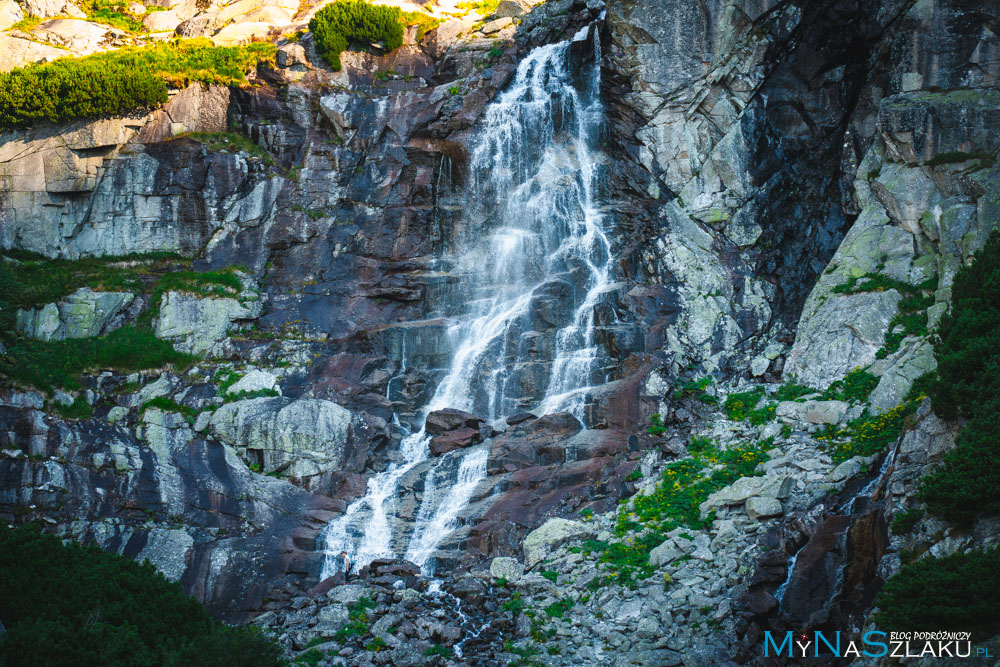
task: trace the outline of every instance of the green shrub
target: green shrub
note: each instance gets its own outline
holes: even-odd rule
[[[942,464],[923,479],[918,497],[927,503],[929,511],[961,523],[971,522],[978,514],[1000,515],[1000,419],[1000,231],[995,231],[969,267],[962,267],[953,280],[951,311],[941,319],[934,353],[938,364],[936,379],[924,380],[931,397],[935,413],[949,420],[959,416],[971,418],[956,437],[956,447],[944,455]]]
[[[201,605],[185,594],[179,584],[167,581],[149,562],[144,564],[75,543],[63,545],[60,540],[40,533],[35,527],[23,527],[16,530],[0,527],[0,615],[7,630],[0,638],[0,663],[8,665],[37,665],[66,666],[107,664],[144,666],[163,665],[282,665],[279,647],[254,629],[228,627],[213,620]]]
[[[93,409],[82,394],[76,397],[71,405],[67,406],[57,403],[51,404],[52,409],[58,414],[64,418],[77,420],[90,418],[93,413]]]
[[[874,618],[876,625],[887,631],[933,631],[940,630],[973,631],[975,640],[1000,633],[1000,548],[989,550],[955,554],[941,558],[928,557],[907,565],[888,581],[876,600],[878,611]]]
[[[182,405],[167,396],[159,396],[145,402],[140,409],[140,417],[148,408],[154,408],[166,412],[172,412],[181,414],[189,424],[193,424],[200,413],[200,411],[189,406]]]
[[[619,509],[614,533],[618,539],[611,541],[584,541],[584,551],[599,553],[598,561],[612,566],[611,578],[628,588],[634,588],[638,579],[648,578],[655,570],[649,564],[649,553],[666,539],[666,534],[678,526],[700,529],[713,522],[713,512],[704,521],[700,515],[700,505],[715,491],[730,484],[740,477],[753,475],[757,465],[769,458],[766,450],[773,445],[773,440],[763,441],[756,446],[747,446],[721,451],[712,440],[695,438],[689,446],[693,456],[667,464],[652,492],[647,495],[638,495]]]
[[[651,426],[647,430],[648,433],[655,436],[661,435],[667,431],[667,428],[663,425],[661,416],[659,414],[655,414],[650,417]]]
[[[857,402],[862,403],[867,401],[871,393],[877,386],[880,379],[864,369],[856,368],[847,374],[843,379],[833,382],[827,390],[821,395],[821,400],[838,400],[852,403]]]
[[[360,42],[368,44],[380,42],[385,50],[391,51],[402,45],[403,35],[403,27],[401,21],[401,13],[398,7],[372,5],[363,0],[337,0],[319,11],[310,21],[309,28],[313,34],[317,49],[322,57],[338,72],[341,68],[340,53],[346,50],[350,41]]]
[[[793,383],[786,383],[779,387],[774,396],[775,400],[779,401],[794,401],[807,394],[815,393],[814,389],[810,387]]]
[[[917,497],[926,503],[929,511],[961,524],[969,524],[979,515],[1000,515],[1000,447],[997,440],[1000,435],[1000,399],[994,399],[983,407],[983,412],[972,418],[957,435],[954,449],[945,453],[941,464],[922,479]]]
[[[434,17],[422,12],[418,11],[400,12],[400,19],[403,24],[407,26],[418,25],[415,37],[415,41],[419,44],[428,32],[439,26],[443,21],[443,19]]]
[[[0,74],[0,129],[19,128],[44,120],[56,123],[74,119],[125,115],[154,108],[168,100],[167,87],[181,88],[192,82],[238,85],[245,82],[247,74],[262,62],[272,60],[276,51],[273,44],[261,43],[232,47],[216,47],[207,38],[160,43],[142,48],[128,48],[76,58],[66,58],[42,64],[33,64]]]
[[[917,406],[916,401],[901,404],[881,415],[870,415],[867,411],[860,417],[851,421],[846,429],[839,431],[834,427],[828,427],[828,432],[816,436],[817,440],[830,442],[828,450],[834,463],[839,463],[857,456],[867,457],[876,454],[897,441],[902,434],[906,417],[914,413]]]
[[[908,336],[920,336],[927,335],[927,316],[926,309],[934,303],[934,296],[926,292],[933,292],[937,287],[937,278],[933,277],[916,286],[892,278],[880,273],[869,273],[863,276],[851,276],[847,283],[835,286],[831,292],[843,294],[855,294],[865,292],[880,292],[892,289],[900,293],[899,311],[890,322],[883,347],[878,350],[875,357],[883,359],[898,351],[901,341]],[[892,332],[900,324],[904,328],[899,332]]]
[[[706,393],[705,391],[712,382],[713,378],[710,376],[706,376],[699,379],[679,382],[673,394],[675,400],[684,398],[695,397],[703,402],[717,402],[717,398]]]
[[[755,409],[750,412],[748,419],[751,425],[758,426],[774,420],[776,416],[776,411],[777,403],[773,402],[768,402],[763,406]]]
[[[751,410],[757,406],[764,394],[763,389],[757,389],[740,393],[736,393],[729,395],[723,405],[723,409],[730,420],[737,421],[742,421],[748,418]]]
[[[897,513],[892,520],[890,527],[892,534],[897,535],[902,535],[910,532],[923,516],[923,510],[918,508],[914,508]]]
[[[565,613],[575,605],[575,601],[569,598],[563,598],[563,599],[555,602],[549,605],[544,608],[545,613],[550,617],[555,618],[562,618]]]
[[[944,418],[972,417],[986,400],[1000,395],[1000,373],[996,372],[1000,357],[1000,231],[995,231],[969,267],[962,268],[953,280],[951,310],[940,321],[935,351],[938,367],[938,379],[929,387],[935,413]]]
[[[434,644],[423,652],[426,657],[439,656],[446,658],[451,658],[453,653],[452,648],[438,644]]]
[[[477,12],[484,16],[488,16],[496,12],[499,4],[499,0],[469,0],[457,3],[456,8],[464,10],[467,13],[473,11]]]
[[[0,256],[0,330],[9,331],[13,329],[13,313],[18,309],[32,309],[57,301],[81,287],[87,287],[99,291],[142,291],[143,278],[171,263],[187,261],[171,253],[157,253],[119,257],[85,258],[76,260],[48,259],[37,254],[21,251],[4,251]]]

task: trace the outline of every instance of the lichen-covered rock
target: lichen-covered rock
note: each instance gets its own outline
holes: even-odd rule
[[[298,478],[314,476],[327,471],[356,470],[364,463],[367,452],[367,442],[357,443],[353,437],[353,430],[360,428],[363,422],[348,410],[330,401],[315,399],[295,399],[277,397],[243,400],[224,405],[215,411],[210,423],[211,432],[252,463],[260,465],[263,472]]]
[[[877,362],[873,367],[880,377],[878,384],[869,397],[870,411],[874,414],[882,414],[894,408],[904,401],[916,379],[935,370],[937,366],[931,342],[926,340],[919,340],[904,344],[899,353],[884,362]]]
[[[507,557],[498,557],[491,560],[490,571],[491,576],[495,579],[503,579],[510,583],[516,583],[520,579],[524,572],[524,567],[520,562],[513,558]]]
[[[19,310],[17,314],[16,325],[18,331],[30,337],[42,340],[61,340],[97,336],[110,332],[124,323],[126,312],[135,299],[135,294],[124,292],[95,292],[88,288],[80,288],[57,303],[50,303],[38,309],[26,310]]]
[[[847,402],[834,400],[830,401],[811,400],[802,402],[782,401],[776,407],[775,414],[778,418],[787,423],[796,422],[804,422],[810,424],[837,424],[843,420],[849,407]]]
[[[280,395],[280,390],[275,375],[269,372],[258,369],[253,369],[247,373],[235,383],[226,390],[227,395],[238,395],[244,393],[251,393],[261,391],[277,391]]]
[[[552,518],[527,535],[522,544],[525,556],[525,568],[530,569],[547,558],[552,551],[570,539],[582,537],[593,533],[593,529],[584,523],[560,518]]]
[[[254,319],[260,315],[261,305],[259,301],[243,301],[231,298],[201,297],[180,292],[171,292],[163,295],[154,331],[157,337],[172,341],[178,350],[197,355],[223,356],[229,351],[226,342],[229,331],[238,322]]]

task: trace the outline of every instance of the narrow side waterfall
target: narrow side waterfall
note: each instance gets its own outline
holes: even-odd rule
[[[611,247],[603,227],[597,192],[602,162],[598,139],[603,110],[600,99],[600,44],[594,27],[582,31],[571,41],[538,47],[520,62],[513,82],[486,110],[469,159],[468,216],[476,235],[455,251],[453,271],[464,306],[447,331],[453,352],[451,364],[419,418],[421,423],[431,411],[447,408],[467,410],[495,423],[510,414],[533,408],[538,415],[567,410],[583,421],[586,391],[604,380],[596,330],[595,307],[611,282]],[[369,480],[367,493],[327,527],[323,536],[326,556],[322,577],[335,574],[340,551],[352,554],[356,569],[380,557],[404,557],[432,573],[435,548],[458,525],[458,518],[486,474],[489,443],[429,459],[429,436],[423,428],[403,438],[396,462]],[[419,507],[412,522],[396,520],[400,481],[423,464],[427,468]],[[589,48],[584,64],[573,64],[573,55]]]

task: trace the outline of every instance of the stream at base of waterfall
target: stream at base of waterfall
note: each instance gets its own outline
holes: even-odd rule
[[[538,415],[566,411],[582,420],[587,389],[600,382],[599,349],[595,335],[595,308],[611,282],[611,249],[595,194],[603,158],[598,148],[603,109],[600,98],[600,42],[592,26],[568,41],[536,48],[521,61],[511,85],[488,106],[474,140],[470,158],[469,209],[485,222],[482,236],[456,252],[455,265],[467,303],[447,330],[453,353],[451,364],[417,421],[422,424],[429,412],[450,407],[477,413],[494,422],[521,409],[514,399],[522,395],[519,376],[512,370],[528,351],[520,340],[538,293],[548,291],[566,295],[571,304],[556,330],[546,389],[534,410]],[[377,558],[404,558],[419,565],[425,575],[433,575],[435,550],[456,525],[486,474],[489,443],[451,452],[428,462],[430,437],[423,427],[403,438],[393,463],[369,479],[366,494],[328,525],[320,537],[325,556],[321,579],[337,573],[339,552],[351,553],[356,571]],[[420,503],[411,526],[404,531],[395,515],[402,479],[423,464],[427,467]],[[577,68],[572,63],[573,46],[592,45],[592,59]]]

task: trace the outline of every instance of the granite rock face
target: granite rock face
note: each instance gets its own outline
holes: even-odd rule
[[[44,340],[61,340],[97,336],[107,333],[124,323],[128,311],[135,301],[135,295],[125,292],[96,292],[86,288],[80,288],[60,302],[48,304],[40,309],[19,310],[17,314],[16,325],[18,331],[29,337]]]
[[[257,318],[262,313],[260,300],[239,300],[232,298],[201,297],[177,292],[167,292],[162,298],[154,331],[157,337],[171,340],[177,350],[198,355],[223,356],[228,352],[227,339],[229,332],[236,324]]]
[[[335,470],[360,470],[367,457],[367,442],[361,438],[364,422],[346,409],[332,402],[314,399],[293,399],[277,397],[249,399],[226,404],[215,411],[209,425],[212,433],[221,441],[232,447],[247,460],[259,465],[263,473],[282,473],[289,477],[304,478]]]

